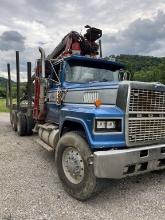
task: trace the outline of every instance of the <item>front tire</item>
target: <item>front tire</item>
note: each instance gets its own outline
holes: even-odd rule
[[[89,157],[90,157],[92,153],[84,137],[83,137],[79,134],[75,132],[68,132],[62,136],[57,145],[56,150],[55,158],[58,175],[61,180],[65,190],[68,193],[73,197],[79,200],[85,200],[89,198],[93,195],[95,194],[97,186],[97,180],[94,174],[93,167],[93,165],[89,164]]]

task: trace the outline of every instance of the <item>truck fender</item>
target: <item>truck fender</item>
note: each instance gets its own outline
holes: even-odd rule
[[[59,136],[61,137],[65,132],[66,131],[71,131],[80,130],[84,132],[88,143],[90,144],[91,143],[90,139],[91,141],[90,133],[88,129],[88,127],[85,122],[81,119],[77,118],[68,117],[66,118],[65,119],[61,125],[59,129]]]

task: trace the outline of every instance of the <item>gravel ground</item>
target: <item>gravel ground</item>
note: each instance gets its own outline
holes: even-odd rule
[[[9,118],[8,114],[2,113],[0,115],[0,219],[13,220],[25,219],[29,220],[33,219],[37,220],[74,219],[111,219],[120,220],[153,219],[165,219],[165,172],[148,174],[115,181],[108,181],[102,193],[91,199],[85,202],[80,202],[75,200],[65,193],[58,178],[54,164],[54,155],[41,148],[35,141],[36,137],[19,137],[12,130],[9,123]]]

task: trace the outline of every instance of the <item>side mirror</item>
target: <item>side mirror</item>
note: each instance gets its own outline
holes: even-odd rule
[[[120,69],[119,72],[119,77],[118,77],[120,81],[127,80],[131,80],[132,76],[132,75],[129,71],[122,69]]]

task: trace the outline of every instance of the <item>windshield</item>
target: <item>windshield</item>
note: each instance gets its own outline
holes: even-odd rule
[[[92,67],[83,66],[77,65],[71,65],[67,64],[66,66],[65,73],[65,81],[69,82],[78,83],[82,83],[99,82],[105,82],[118,81],[118,78],[119,70],[115,70],[115,71],[107,69],[96,67],[98,68]]]

